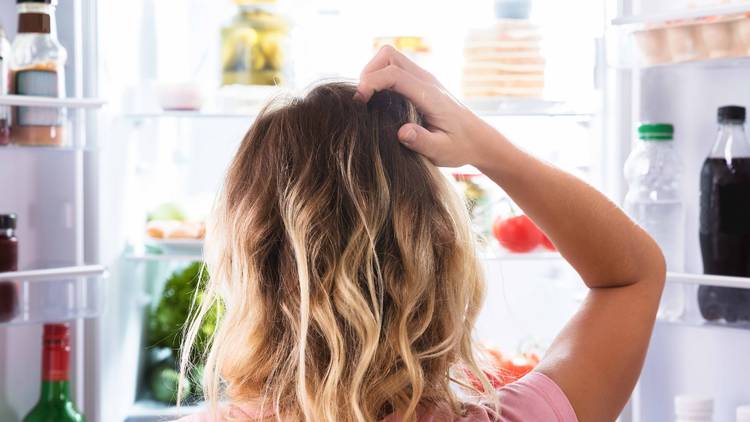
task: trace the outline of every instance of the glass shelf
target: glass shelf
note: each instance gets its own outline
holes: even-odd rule
[[[167,420],[174,420],[178,418],[195,414],[205,409],[205,406],[198,405],[184,406],[178,408],[174,406],[167,406],[162,403],[150,400],[139,400],[133,405],[124,421],[127,422],[161,422]]]
[[[464,100],[465,104],[477,114],[482,117],[488,118],[497,117],[562,117],[583,118],[590,119],[595,113],[588,108],[566,102],[538,99],[534,99],[504,98],[503,97],[495,98],[470,99]]]
[[[215,111],[194,111],[159,111],[132,113],[123,115],[126,119],[134,121],[161,119],[195,119],[218,120],[244,120],[251,121],[255,119],[257,113],[238,113]]]
[[[182,253],[156,253],[142,252],[140,253],[135,253],[126,255],[126,259],[134,261],[152,262],[175,261],[185,261],[187,262],[202,261],[204,256],[198,254]]]
[[[501,261],[557,261],[565,259],[557,252],[545,251],[534,251],[527,253],[522,253],[502,252],[494,254],[480,254],[480,259],[485,262]]]
[[[33,96],[11,95],[0,95],[0,105],[20,106],[31,107],[48,107],[63,108],[86,109],[95,109],[100,108],[106,103],[104,100],[95,98],[60,98]]]
[[[625,16],[618,17],[612,20],[612,25],[626,25],[667,22],[681,20],[693,19],[705,17],[726,15],[744,13],[750,12],[750,4],[735,4],[731,5],[723,5],[711,7],[707,7],[684,10],[685,9],[659,13]]]
[[[560,117],[591,118],[595,112],[564,102],[535,99],[488,98],[484,99],[470,99],[464,101],[473,111],[482,117]],[[212,110],[204,111],[155,110],[143,112],[128,113],[124,115],[125,119],[135,121],[162,119],[192,119],[215,120],[247,120],[252,121],[257,116],[257,112],[248,112],[244,113]]]
[[[5,321],[1,324],[12,324],[58,322],[98,316],[102,309],[104,289],[101,282],[108,276],[106,267],[98,265],[81,266],[0,273],[0,313]]]

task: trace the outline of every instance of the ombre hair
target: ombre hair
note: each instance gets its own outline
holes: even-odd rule
[[[406,421],[416,420],[417,409],[438,407],[460,416],[463,408],[456,383],[466,392],[465,373],[485,386],[473,395],[480,398],[491,389],[476,360],[471,333],[484,296],[484,287],[465,208],[444,175],[425,158],[399,144],[396,131],[405,123],[422,121],[414,106],[402,96],[388,91],[378,93],[366,104],[353,100],[356,86],[346,83],[326,83],[313,88],[305,97],[273,101],[258,117],[244,139],[232,163],[208,226],[205,255],[210,277],[183,344],[181,372],[186,374],[190,352],[201,322],[210,309],[220,309],[217,327],[205,358],[204,395],[214,411],[219,401],[252,406],[260,411],[256,420],[375,421],[395,412]]]

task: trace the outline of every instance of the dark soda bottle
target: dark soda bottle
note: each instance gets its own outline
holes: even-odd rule
[[[746,277],[750,277],[750,146],[747,142],[744,127],[746,113],[744,107],[734,106],[726,106],[719,109],[719,136],[710,154],[703,164],[700,181],[700,241],[705,274]],[[750,321],[750,290],[707,286],[700,286],[698,294],[699,309],[703,317],[708,321],[724,320],[728,322]]]

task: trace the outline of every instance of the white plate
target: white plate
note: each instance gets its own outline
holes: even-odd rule
[[[187,254],[202,255],[203,245],[203,239],[159,239],[149,238],[146,245],[160,248],[164,253],[179,254]]]

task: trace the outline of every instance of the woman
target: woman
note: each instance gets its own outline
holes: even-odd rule
[[[601,194],[583,182],[526,154],[452,98],[433,76],[387,46],[364,68],[359,85],[323,84],[303,98],[269,106],[251,128],[232,163],[208,234],[206,255],[211,281],[186,341],[182,369],[185,374],[191,344],[208,309],[217,299],[223,312],[206,361],[205,390],[211,409],[193,420],[295,420],[318,421],[431,420],[492,421],[614,421],[626,403],[642,368],[665,277],[663,256],[653,240]],[[483,281],[462,205],[435,166],[450,167],[472,164],[499,185],[542,228],[590,289],[585,303],[552,344],[534,373],[498,391],[493,391],[479,366],[470,335],[483,298]],[[467,373],[484,387],[474,391],[462,380]]]

